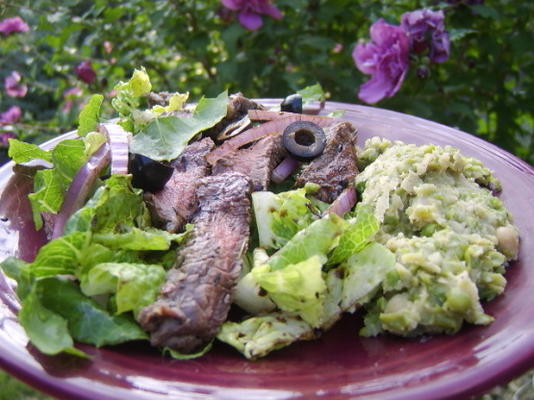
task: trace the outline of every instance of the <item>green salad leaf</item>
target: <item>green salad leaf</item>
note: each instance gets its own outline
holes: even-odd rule
[[[252,270],[252,275],[255,280],[267,293],[272,301],[282,310],[299,315],[304,321],[314,327],[319,327],[322,320],[326,287],[322,274],[322,267],[326,260],[325,255],[314,255],[308,259],[296,264],[289,265],[282,269],[271,270],[271,267],[267,264],[257,267]]]
[[[346,221],[334,214],[329,214],[327,216],[315,221],[306,228],[300,231],[282,248],[272,255],[268,262],[273,270],[285,268],[286,266],[299,263],[304,261],[315,255],[326,255],[337,245],[339,238],[342,234],[348,223]]]
[[[84,136],[91,132],[96,131],[100,113],[100,109],[104,98],[101,94],[96,94],[91,97],[87,103],[82,109],[79,116],[79,124],[77,132],[79,136]]]
[[[74,347],[73,339],[69,331],[67,320],[61,316],[45,307],[42,303],[39,294],[40,285],[35,285],[23,301],[18,316],[20,322],[24,328],[31,342],[44,354],[54,355],[63,352],[82,357],[88,357],[85,353],[79,350]]]
[[[296,92],[301,95],[304,104],[306,104],[315,101],[324,101],[326,98],[325,92],[319,83],[310,86],[308,86]]]
[[[282,192],[277,194],[267,191],[252,192],[252,200],[260,246],[267,249],[278,249],[284,246],[296,233],[310,225],[313,221],[318,219],[321,211],[317,206],[317,201],[313,201],[307,196],[316,192],[319,185],[309,183],[303,188]]]
[[[147,335],[135,322],[132,318],[126,315],[112,315],[95,301],[85,296],[75,283],[61,278],[54,277],[37,280],[36,286],[40,293],[40,300],[43,306],[66,320],[68,324],[69,332],[75,340],[97,346],[111,345],[133,340],[146,339]]]
[[[240,323],[230,322],[225,322],[217,336],[218,339],[234,347],[249,359],[255,359],[264,356],[272,351],[286,346],[298,340],[314,339],[313,329],[305,322],[293,315],[285,313],[273,313],[268,315],[249,318]]]
[[[35,159],[39,159],[51,162],[52,158],[51,153],[34,144],[25,142],[15,139],[10,138],[9,141],[8,152],[8,156],[16,163],[24,163]]]
[[[128,263],[101,263],[92,268],[81,282],[81,288],[84,295],[91,296],[105,294],[116,294],[117,315],[128,311],[133,311],[135,316],[144,307],[155,301],[161,285],[165,280],[165,271],[163,267],[159,265],[140,264]]]
[[[356,217],[350,220],[348,226],[340,237],[338,246],[333,251],[329,258],[329,264],[338,264],[345,260],[365,247],[373,238],[378,231],[380,226],[379,222],[368,207],[358,207],[356,213]]]
[[[195,136],[201,132],[212,127],[227,115],[228,93],[225,91],[215,98],[202,98],[198,103],[192,115],[183,117],[169,116],[157,118],[153,120],[139,133],[133,137],[131,144],[131,152],[141,154],[158,161],[171,160],[179,156],[189,141]]]

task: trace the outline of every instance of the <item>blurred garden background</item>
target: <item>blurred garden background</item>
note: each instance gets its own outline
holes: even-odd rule
[[[534,165],[534,1],[503,0],[455,0],[441,1],[383,0],[143,0],[114,1],[102,0],[0,0],[0,157],[6,158],[9,137],[39,143],[76,127],[79,109],[92,94],[101,93],[112,99],[115,84],[130,77],[134,68],[145,66],[156,91],[188,91],[193,99],[216,95],[225,89],[242,92],[248,97],[282,97],[319,82],[330,100],[377,106],[430,119],[478,135]],[[0,387],[15,387],[12,395],[0,394],[0,399],[33,398],[33,393],[4,375],[0,375]],[[520,398],[534,398],[531,372],[509,387]],[[110,108],[106,116],[113,116]]]

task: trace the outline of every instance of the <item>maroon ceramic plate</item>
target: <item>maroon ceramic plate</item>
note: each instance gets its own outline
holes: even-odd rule
[[[338,103],[327,103],[326,112],[341,109],[346,110],[344,118],[358,125],[360,145],[368,137],[377,135],[412,143],[450,144],[459,147],[464,154],[477,157],[493,170],[503,184],[502,199],[514,216],[521,235],[520,259],[510,266],[506,275],[509,284],[504,294],[484,306],[486,311],[497,319],[487,327],[465,326],[458,335],[407,339],[386,336],[366,339],[356,336],[362,321],[358,315],[343,320],[319,340],[296,344],[255,362],[247,361],[232,349],[222,344],[216,344],[211,352],[200,359],[181,361],[164,357],[143,342],[111,348],[80,347],[93,356],[91,361],[80,360],[67,356],[50,357],[41,355],[30,345],[15,316],[18,302],[4,276],[0,274],[0,364],[5,370],[38,389],[60,398],[93,399],[283,399],[306,398],[345,399],[357,397],[387,399],[407,399],[456,398],[479,394],[522,373],[534,365],[534,169],[508,153],[471,135],[435,123],[385,110]],[[3,223],[0,247],[5,255],[17,254],[28,259],[41,242],[32,232],[25,197],[12,196],[9,202],[4,195],[0,201],[0,210],[8,212],[9,222]],[[6,191],[23,191],[28,182],[23,179],[10,180],[12,165],[7,165],[0,170],[0,186]],[[276,104],[273,99],[265,104]]]

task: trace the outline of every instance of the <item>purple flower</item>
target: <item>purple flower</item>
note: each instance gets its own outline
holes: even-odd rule
[[[22,110],[17,106],[11,106],[8,110],[2,113],[0,113],[0,125],[5,125],[12,124],[18,121],[20,118],[22,114]]]
[[[359,98],[363,101],[370,104],[375,103],[386,97],[391,97],[399,90],[408,70],[409,60],[408,56],[409,50],[408,38],[406,34],[399,26],[391,25],[381,19],[374,22],[370,29],[371,42],[365,43],[359,43],[355,48],[352,55],[358,69],[364,73],[372,75],[372,78],[360,87]]]
[[[84,61],[75,67],[75,72],[79,79],[88,84],[92,83],[96,78],[96,73],[93,69],[90,61]]]
[[[247,29],[251,30],[255,30],[261,27],[263,23],[261,15],[267,15],[275,19],[281,19],[282,15],[279,9],[267,0],[221,0],[224,7],[235,11],[239,10],[238,18],[241,25]]]
[[[5,89],[8,96],[13,97],[24,97],[28,91],[27,85],[20,83],[22,77],[17,71],[13,71],[12,73],[5,78],[4,83]]]
[[[8,140],[15,137],[16,136],[14,132],[4,131],[5,132],[0,132],[0,147],[7,147],[9,143]]]
[[[425,9],[404,13],[401,18],[401,25],[408,35],[410,43],[411,50],[416,53],[421,53],[429,49],[429,57],[432,62],[439,63],[446,61],[449,56],[449,48],[450,46],[448,33],[445,30],[443,11],[433,11]]]
[[[7,18],[0,22],[0,33],[7,36],[13,33],[24,32],[29,32],[29,26],[20,17],[16,16],[17,17]]]
[[[65,101],[61,108],[63,112],[69,113],[76,101],[76,99],[81,97],[83,93],[82,89],[76,87],[72,87],[64,91],[63,96],[65,100]]]

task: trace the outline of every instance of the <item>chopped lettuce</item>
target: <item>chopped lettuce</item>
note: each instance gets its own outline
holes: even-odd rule
[[[113,175],[105,181],[103,186],[99,188],[91,199],[87,202],[86,206],[79,210],[69,218],[66,224],[65,233],[77,231],[86,231],[90,230],[96,233],[104,233],[108,232],[119,233],[124,233],[134,226],[145,228],[150,226],[149,214],[143,201],[141,194],[141,190],[135,189],[131,186],[131,175]]]
[[[140,103],[140,98],[144,95],[149,93],[152,88],[149,77],[144,68],[139,69],[135,69],[130,79],[126,82],[119,82],[114,89],[118,92],[111,102],[113,107],[122,117],[129,117],[133,111],[139,107]]]
[[[220,340],[234,347],[249,359],[255,359],[264,356],[272,351],[286,346],[298,340],[313,339],[315,336],[313,331],[308,324],[299,318],[287,313],[273,313],[268,315],[249,318],[240,323],[228,322],[224,323],[217,337]]]
[[[329,258],[329,264],[338,264],[347,259],[353,254],[357,253],[359,251],[369,243],[377,232],[380,226],[380,224],[371,211],[364,207],[358,207],[356,217],[351,219],[348,226],[344,231],[339,240],[339,244],[333,251]]]
[[[341,307],[345,310],[353,311],[356,305],[361,304],[369,300],[369,298],[384,280],[389,272],[394,268],[395,262],[395,255],[383,245],[376,243],[371,243],[360,251],[351,256],[346,262],[345,267],[345,274],[343,286]]]
[[[54,214],[59,211],[63,203],[64,196],[77,172],[85,163],[95,149],[95,141],[103,142],[98,136],[90,135],[90,143],[86,144],[85,140],[75,139],[67,139],[60,142],[51,150],[44,150],[34,145],[14,140],[10,140],[9,156],[17,163],[24,163],[35,159],[47,161],[53,163],[53,168],[39,170],[35,173],[33,193],[28,195],[29,200],[32,207],[33,218],[36,229],[41,229],[43,225],[41,213],[45,212]]]
[[[316,205],[307,195],[315,193],[318,189],[318,185],[309,183],[304,188],[283,192],[276,194],[266,191],[256,192],[252,193],[252,199],[256,224],[259,236],[259,245],[267,249],[278,249],[286,244],[296,233],[310,225],[314,220],[318,219],[321,211]]]
[[[183,117],[171,116],[166,116],[154,119],[139,133],[134,136],[129,149],[134,153],[141,154],[158,161],[174,159],[179,156],[190,140],[199,133],[214,126],[226,116],[228,101],[228,93],[225,91],[215,98],[202,98],[198,103],[192,115]]]
[[[283,247],[271,256],[268,263],[273,270],[285,268],[286,266],[299,263],[306,260],[315,255],[322,255],[327,254],[338,244],[339,238],[342,234],[348,223],[346,221],[334,214],[329,214],[327,216],[315,221],[306,228],[300,231]]]
[[[157,115],[161,114],[165,112],[169,112],[182,110],[185,103],[189,96],[189,92],[185,93],[173,93],[170,97],[168,101],[168,105],[166,106],[156,105],[150,110]]]
[[[97,127],[100,114],[100,110],[104,97],[98,94],[96,94],[91,97],[86,105],[82,109],[79,115],[79,124],[77,133],[80,137],[85,136],[89,133],[97,130]]]
[[[124,263],[102,263],[97,265],[89,271],[81,283],[81,288],[83,293],[88,296],[107,294],[115,294],[116,310],[117,314],[129,311],[133,311],[135,316],[144,307],[155,301],[161,285],[165,280],[165,271],[163,267],[159,265]]]
[[[289,265],[282,269],[271,270],[271,267],[267,264],[257,267],[252,270],[252,275],[257,283],[266,291],[270,298],[281,310],[296,314],[313,327],[319,327],[322,320],[326,285],[322,275],[322,266],[326,260],[325,255],[315,255],[297,264]]]
[[[51,152],[47,151],[43,149],[37,145],[30,143],[25,142],[15,139],[9,139],[8,156],[16,163],[24,163],[36,159],[40,159],[46,161],[51,162],[52,160]]]
[[[97,346],[111,345],[133,340],[146,339],[147,335],[135,322],[129,315],[112,315],[95,301],[85,296],[74,282],[55,277],[38,280],[38,285],[42,291],[40,298],[43,306],[67,320],[70,333],[75,340]]]
[[[30,292],[22,302],[22,306],[18,315],[20,321],[33,345],[37,347],[44,354],[54,355],[63,352],[82,357],[87,357],[85,353],[75,348],[72,336],[69,332],[67,320],[61,316],[45,307],[42,303],[39,294],[39,285],[35,285]]]

